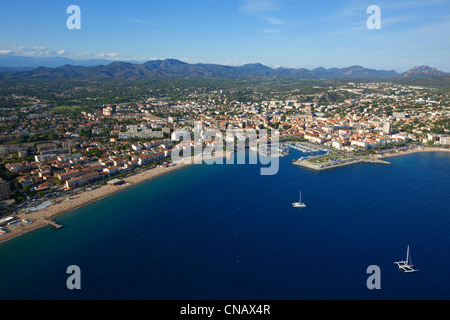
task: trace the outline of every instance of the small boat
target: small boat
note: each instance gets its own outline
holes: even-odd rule
[[[301,190],[300,193],[300,201],[292,204],[294,206],[292,207],[299,208],[305,208],[306,206],[306,204],[304,203],[302,203],[301,198]]]
[[[398,266],[400,270],[406,273],[410,273],[417,272],[420,270],[414,269],[414,265],[411,264],[410,253],[410,249],[408,245],[407,250],[406,261],[393,262]]]

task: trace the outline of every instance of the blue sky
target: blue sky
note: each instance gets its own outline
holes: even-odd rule
[[[140,61],[156,59],[174,58],[193,63],[203,62],[236,65],[259,62],[272,67],[314,68],[319,67],[347,67],[353,65],[403,72],[416,65],[429,65],[450,73],[450,0],[314,0],[146,0],[111,1],[97,0],[17,0],[8,2],[4,1],[0,4],[0,53],[40,57],[61,56],[77,59],[98,58],[135,60]],[[81,30],[70,30],[66,28],[67,7],[73,4],[81,7]],[[369,30],[365,24],[370,15],[366,12],[369,5],[378,5],[381,10],[381,30]]]

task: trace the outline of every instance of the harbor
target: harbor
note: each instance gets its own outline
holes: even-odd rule
[[[407,155],[416,153],[439,152],[449,152],[449,149],[432,147],[420,147],[422,148],[395,149],[390,150],[385,153],[374,154],[356,155],[351,153],[333,152],[328,151],[328,153],[323,155],[303,157],[299,159],[293,160],[293,164],[314,170],[319,171],[331,169],[361,163],[368,163],[390,165],[391,163],[385,160],[388,158]]]
[[[329,152],[329,150],[327,147],[313,144],[312,143],[304,142],[289,142],[287,143],[282,143],[282,147],[287,148],[294,149],[300,151],[304,153]]]
[[[330,152],[329,148],[320,145],[316,145],[308,142],[297,142],[289,141],[280,143],[278,147],[272,148],[268,148],[261,154],[270,157],[284,157],[289,155],[291,149],[293,149],[305,153],[315,153],[324,152],[328,153]],[[250,150],[262,152],[258,148],[254,147]]]
[[[285,144],[281,144],[278,146],[271,145],[266,148],[261,148],[261,144],[258,148],[258,146],[254,146],[249,148],[251,151],[259,153],[262,156],[271,158],[284,157],[289,155],[290,153],[290,147]],[[235,152],[237,151],[236,149]]]
[[[293,164],[311,169],[318,171],[326,170],[330,169],[337,168],[360,163],[370,163],[390,165],[391,163],[387,161],[383,160],[376,156],[357,156],[349,154],[336,153],[327,154],[318,156],[312,156],[293,160]]]

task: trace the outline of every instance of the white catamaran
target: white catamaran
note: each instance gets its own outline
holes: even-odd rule
[[[409,263],[411,263],[410,258],[410,250],[408,245],[407,250],[406,261],[393,262],[398,266],[400,270],[406,273],[418,272],[419,270],[412,268],[415,266]]]
[[[299,208],[305,208],[306,206],[306,204],[304,203],[302,203],[301,198],[301,190],[300,193],[300,201],[292,204],[294,206],[292,207]]]

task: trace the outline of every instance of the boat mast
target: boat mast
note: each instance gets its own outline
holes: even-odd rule
[[[406,263],[408,266],[409,262],[409,246],[408,244],[407,251]]]

